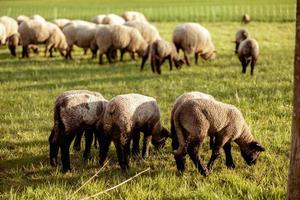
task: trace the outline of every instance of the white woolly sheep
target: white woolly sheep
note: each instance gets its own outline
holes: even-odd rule
[[[103,24],[103,19],[104,19],[106,15],[98,15],[94,17],[91,19],[91,23],[92,22],[96,24]]]
[[[121,17],[117,15],[113,14],[110,14],[106,15],[103,19],[102,24],[117,25],[121,25],[125,23],[125,20]]]
[[[218,101],[205,98],[198,99],[191,99],[184,102],[174,111],[174,122],[176,137],[172,138],[178,145],[173,146],[173,151],[177,165],[177,169],[181,172],[183,172],[185,168],[185,155],[188,154],[199,171],[202,175],[207,176],[212,167],[215,160],[216,160],[220,153],[221,148],[224,149],[226,156],[226,163],[227,167],[232,169],[235,168],[231,153],[231,142],[234,141],[238,144],[242,155],[248,165],[252,165],[255,164],[260,153],[265,150],[254,138],[242,114],[239,109],[232,105],[223,103]],[[215,138],[211,158],[206,167],[199,155],[199,149],[206,136],[210,136]]]
[[[46,22],[45,18],[41,16],[36,14],[36,15],[31,16],[30,19],[42,22]]]
[[[143,70],[144,65],[148,57],[149,57],[148,54],[150,54],[151,67],[152,71],[152,72],[156,72],[161,75],[161,66],[167,58],[169,61],[170,70],[172,70],[173,61],[176,67],[176,68],[180,68],[184,63],[185,62],[181,59],[180,59],[175,47],[173,43],[168,42],[164,40],[156,40],[156,41],[152,43],[150,47],[147,50],[147,54],[143,57],[141,66],[141,70]]]
[[[57,19],[53,20],[53,23],[57,25],[61,30],[69,23],[72,21],[68,19],[60,18],[62,19]]]
[[[173,42],[175,45],[178,53],[180,49],[182,49],[184,53],[184,57],[187,65],[189,66],[190,64],[187,55],[193,52],[195,56],[195,62],[197,65],[198,61],[198,55],[200,55],[203,59],[207,60],[212,59],[215,57],[215,48],[211,38],[211,36],[208,30],[199,24],[195,23],[183,23],[185,24],[178,25],[175,29],[173,33]]]
[[[254,73],[254,68],[258,58],[259,52],[259,46],[256,40],[252,38],[247,38],[241,42],[238,48],[238,52],[237,53],[242,66],[242,73],[246,73],[246,69],[249,63],[251,62],[251,75],[255,74]]]
[[[235,38],[235,39],[234,43],[236,43],[235,53],[237,54],[238,48],[241,42],[249,37],[249,34],[247,30],[245,29],[241,29],[236,33]]]
[[[125,12],[121,15],[124,19],[126,21],[133,21],[148,22],[146,18],[142,13],[134,11],[127,11]]]
[[[28,46],[31,44],[36,44],[45,43],[46,45],[45,51],[45,55],[46,57],[48,50],[50,53],[50,57],[52,57],[52,49],[57,47],[63,57],[64,56],[64,52],[67,48],[67,45],[66,40],[64,35],[57,25],[54,24],[49,22],[43,22],[39,20],[28,20],[30,21],[25,21],[21,23],[18,30],[20,34],[21,39],[23,48],[22,55],[23,59],[25,57],[29,57],[28,52]]]
[[[147,43],[150,44],[157,40],[161,39],[159,32],[155,26],[151,24],[146,22],[134,21],[128,21],[130,22],[126,22],[124,25],[135,28],[139,31]]]
[[[102,57],[105,52],[109,63],[111,63],[111,50],[121,49],[121,56],[120,60],[122,61],[124,52],[127,51],[130,53],[137,53],[141,58],[146,52],[147,48],[147,44],[137,29],[122,25],[111,25],[109,26],[105,26],[99,27],[97,31],[95,36],[95,40],[91,48],[94,52],[98,47],[99,51],[99,64],[103,64]]]
[[[87,160],[90,155],[90,149],[93,138],[93,133],[96,132],[96,138],[99,138],[99,134],[98,131],[101,130],[101,126],[96,131],[96,125],[102,124],[103,114],[105,110],[107,104],[107,100],[99,93],[85,90],[76,90],[72,91],[68,91],[63,93],[57,97],[54,108],[54,124],[53,128],[49,137],[50,153],[50,163],[53,167],[57,165],[57,155],[60,147],[61,151],[61,158],[64,172],[71,170],[70,163],[69,152],[69,148],[71,143],[75,136],[82,134],[85,130],[86,138],[86,145],[84,153],[84,159]]]
[[[169,132],[162,125],[160,119],[160,111],[157,103],[154,98],[138,94],[128,94],[124,95],[119,95],[113,98],[107,105],[103,120],[104,124],[103,126],[104,134],[100,134],[100,165],[103,165],[106,158],[110,143],[113,141],[116,148],[120,166],[123,170],[129,168],[129,162],[128,157],[130,149],[130,140],[133,139],[133,143],[132,154],[139,154],[139,145],[140,131],[144,133],[142,155],[144,158],[148,156],[149,144],[152,137],[152,144],[157,148],[163,146],[167,137],[169,136]]]

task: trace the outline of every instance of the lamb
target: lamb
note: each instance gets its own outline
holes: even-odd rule
[[[174,111],[174,122],[176,137],[173,137],[174,143],[178,143],[178,148],[176,149],[177,145],[173,146],[173,152],[176,160],[177,168],[180,172],[184,172],[185,166],[185,156],[187,152],[200,173],[205,176],[207,176],[211,170],[214,162],[220,154],[221,147],[224,149],[226,156],[226,164],[228,168],[234,169],[235,167],[231,153],[231,141],[235,141],[239,146],[242,156],[248,165],[254,165],[258,158],[260,152],[265,151],[265,148],[255,140],[248,125],[239,109],[232,105],[205,98],[200,99],[191,99],[184,102]],[[211,157],[206,167],[202,160],[198,154],[199,148],[206,136],[211,136],[215,138]]]
[[[68,59],[68,58],[72,59],[72,55],[71,54],[73,47],[73,45],[75,45],[82,48],[86,50],[90,48],[91,44],[94,39],[97,29],[98,26],[96,24],[90,23],[76,22],[72,22],[63,28],[63,32],[66,38],[67,43],[68,45],[67,52],[65,58]],[[93,58],[95,55],[95,53],[93,53]]]
[[[97,51],[97,47],[99,50],[99,64],[103,64],[102,57],[105,52],[109,63],[111,63],[111,50],[121,49],[121,60],[123,59],[123,55],[126,50],[130,53],[138,53],[139,56],[142,57],[145,55],[147,48],[147,44],[139,32],[139,31],[134,28],[122,25],[112,25],[106,26],[99,27],[97,31],[95,36],[95,40],[91,46],[92,51]]]
[[[67,48],[67,44],[66,39],[64,35],[57,25],[54,24],[49,22],[43,22],[39,20],[35,20],[33,19],[31,20],[22,22],[18,30],[20,34],[21,39],[23,48],[22,55],[23,59],[25,57],[29,57],[28,52],[28,46],[31,44],[36,44],[45,43],[46,45],[45,52],[45,56],[47,56],[47,52],[49,51],[50,53],[50,57],[52,57],[52,49],[57,47],[63,57],[64,56],[64,52]]]
[[[125,20],[121,17],[117,15],[113,14],[110,14],[106,15],[103,19],[102,24],[117,25],[121,25],[125,23]]]
[[[251,62],[251,75],[255,74],[254,73],[254,68],[258,58],[259,52],[259,47],[258,43],[255,39],[251,38],[247,38],[240,43],[237,53],[240,61],[242,65],[242,73],[246,73],[246,69],[249,63]]]
[[[126,21],[132,21],[147,22],[147,19],[146,18],[142,13],[134,11],[127,11],[125,12],[121,15],[124,19]]]
[[[133,139],[133,143],[132,154],[139,154],[139,145],[140,131],[144,133],[142,154],[143,158],[148,157],[149,148],[149,144],[151,140],[153,145],[157,148],[164,146],[166,138],[170,136],[168,130],[162,126],[160,119],[160,110],[155,99],[154,98],[138,94],[127,94],[123,95],[119,95],[113,98],[107,105],[103,120],[104,124],[103,126],[104,134],[100,134],[100,165],[104,164],[110,144],[113,140],[117,153],[120,166],[123,170],[129,168],[129,164],[128,157],[130,149],[130,140]]]
[[[53,23],[57,25],[61,30],[69,23],[71,22],[71,20],[62,18],[58,19],[53,20]]]
[[[235,41],[234,41],[236,44],[235,52],[237,55],[238,49],[238,48],[241,42],[249,37],[249,34],[247,30],[245,29],[241,29],[236,33],[235,37]]]
[[[184,57],[187,65],[190,66],[189,59],[188,61],[187,53],[189,54],[193,52],[194,52],[195,58],[195,64],[199,63],[198,62],[198,55],[199,55],[205,60],[209,60],[214,58],[215,56],[215,48],[211,38],[211,36],[208,30],[199,24],[195,23],[183,23],[185,24],[181,24],[176,27],[173,33],[173,42],[175,45],[178,53],[180,49],[182,49],[184,53]]]
[[[61,148],[61,159],[63,167],[64,172],[71,170],[70,163],[69,152],[69,148],[72,141],[76,135],[81,135],[84,130],[86,133],[86,145],[85,150],[83,156],[86,161],[90,156],[90,148],[93,138],[93,132],[96,132],[96,136],[98,137],[98,131],[95,127],[102,123],[103,115],[107,104],[107,100],[99,93],[86,90],[75,90],[73,91],[68,91],[63,93],[57,97],[54,108],[54,125],[49,138],[50,152],[50,163],[53,167],[57,165],[57,156],[59,148]]]
[[[244,14],[242,17],[241,22],[245,24],[247,24],[251,22],[251,18],[248,14]]]
[[[91,23],[92,22],[96,24],[103,24],[103,19],[104,19],[106,15],[98,15],[94,17],[91,19]]]
[[[156,40],[156,41],[152,43],[150,48],[148,48],[148,52],[146,53],[150,54],[151,66],[153,72],[155,72],[155,71],[159,74],[161,74],[161,66],[167,58],[169,61],[170,70],[172,70],[172,63],[173,61],[176,67],[176,68],[180,68],[184,63],[185,62],[181,59],[180,59],[175,47],[173,43],[168,42],[164,40]],[[146,61],[149,56],[145,55],[142,60],[141,69],[142,71]]]

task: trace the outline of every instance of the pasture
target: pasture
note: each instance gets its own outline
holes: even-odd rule
[[[18,48],[18,58],[11,57],[6,47],[0,47],[0,199],[81,199],[111,187],[133,176],[150,166],[151,170],[115,190],[97,197],[101,199],[284,199],[286,191],[290,143],[292,80],[295,26],[294,22],[284,22],[280,20],[270,23],[266,21],[252,22],[246,26],[250,33],[260,44],[260,56],[252,78],[249,66],[245,75],[241,74],[241,67],[238,59],[234,54],[234,33],[243,26],[236,19],[221,22],[208,20],[200,23],[210,31],[217,50],[217,56],[215,60],[207,62],[201,60],[199,65],[185,66],[180,70],[169,71],[167,61],[164,65],[160,76],[151,72],[148,60],[143,72],[140,72],[140,61],[130,61],[128,54],[123,63],[118,62],[111,64],[97,65],[97,59],[92,60],[90,54],[84,55],[82,49],[76,48],[72,60],[65,61],[56,51],[53,58],[45,58],[42,52],[38,55],[31,54],[29,59],[20,59],[21,47]],[[120,170],[114,146],[112,144],[108,156],[109,162],[95,179],[73,196],[73,192],[98,171],[98,150],[92,149],[94,159],[84,166],[82,160],[82,152],[71,151],[71,162],[73,171],[63,175],[58,168],[51,168],[49,161],[48,139],[53,123],[53,107],[56,96],[65,90],[86,89],[100,92],[108,99],[120,94],[129,93],[138,93],[155,97],[160,105],[163,124],[170,129],[170,110],[176,97],[187,91],[201,91],[212,95],[219,100],[236,105],[243,113],[255,136],[266,148],[255,166],[247,167],[236,144],[233,148],[233,156],[236,166],[235,170],[228,170],[225,165],[225,156],[223,151],[210,176],[205,178],[200,175],[188,157],[186,171],[183,176],[178,176],[174,159],[171,153],[170,139],[163,150],[156,152],[152,149],[150,158],[144,160],[140,158],[130,161],[130,170],[125,173]],[[180,7],[180,1],[146,1],[143,5],[137,1],[130,1],[127,6],[111,1],[105,1],[98,7],[102,9],[111,8],[116,4],[118,9],[145,8],[153,2],[153,7],[166,6],[172,2]],[[0,1],[4,8],[19,9],[33,7],[32,9],[46,9],[44,1]],[[170,42],[175,26],[181,22],[166,20],[158,20],[153,22],[157,27],[162,37]],[[199,153],[207,163],[210,155],[207,138]],[[75,0],[72,6],[62,0],[62,7],[81,7]],[[260,3],[268,6],[271,1],[252,1],[251,6]],[[216,5],[218,1],[204,1],[205,6]],[[277,1],[283,4],[294,5],[294,1]],[[226,1],[224,5],[235,5],[235,1]],[[192,1],[190,5],[200,6],[198,1]],[[54,6],[59,1],[51,1],[50,7]],[[93,7],[87,4],[83,8]],[[75,19],[77,13],[72,13]]]

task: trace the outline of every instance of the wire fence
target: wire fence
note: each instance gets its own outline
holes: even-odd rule
[[[188,6],[183,7],[181,6],[160,7],[138,8],[134,10],[144,13],[149,21],[200,21],[216,22],[219,21],[240,21],[242,15],[246,13],[250,15],[253,21],[270,22],[284,22],[295,21],[296,17],[296,5],[261,5],[263,6],[255,5],[248,6],[238,5],[225,5],[223,6],[200,6],[196,7]],[[90,20],[94,15],[112,13],[121,14],[125,11],[124,9],[108,8],[105,9],[101,8],[64,8],[58,7],[56,8],[0,8],[0,15],[6,15],[16,17],[19,15],[26,15],[30,16],[35,14],[39,14],[49,20],[58,18],[81,19]]]

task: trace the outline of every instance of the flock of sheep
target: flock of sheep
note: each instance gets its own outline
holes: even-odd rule
[[[176,163],[177,169],[183,173],[185,169],[185,157],[187,153],[199,171],[202,175],[207,176],[212,168],[214,162],[218,157],[222,148],[224,149],[226,157],[226,164],[228,168],[233,169],[235,168],[231,152],[231,142],[236,142],[240,149],[242,156],[248,165],[255,164],[260,153],[265,150],[263,146],[256,141],[251,133],[250,129],[239,109],[232,105],[220,102],[210,95],[199,92],[193,92],[185,93],[177,98],[174,103],[171,113],[171,132],[162,126],[160,110],[157,102],[155,98],[146,96],[139,94],[131,94],[117,95],[109,101],[104,98],[100,93],[84,90],[66,91],[57,97],[54,108],[54,125],[49,138],[50,152],[50,162],[52,166],[56,166],[58,153],[60,148],[61,154],[61,159],[64,172],[71,170],[69,151],[71,143],[75,137],[74,150],[80,150],[81,137],[85,131],[85,148],[83,156],[85,161],[90,158],[90,149],[94,138],[99,144],[99,162],[100,166],[104,165],[111,142],[114,143],[116,150],[120,167],[124,170],[129,168],[129,157],[131,153],[134,157],[140,154],[139,141],[140,143],[140,131],[144,134],[143,138],[142,157],[145,158],[149,155],[149,144],[152,143],[155,148],[163,148],[167,139],[171,137],[173,153]],[[210,146],[212,150],[211,158],[206,166],[198,153],[201,145],[208,135],[210,138]]]
[[[58,50],[65,59],[72,59],[72,51],[74,45],[84,49],[85,54],[89,49],[92,53],[92,58],[95,58],[98,51],[99,57],[99,64],[103,63],[103,55],[105,54],[109,63],[117,59],[117,50],[120,50],[120,60],[122,61],[124,53],[128,52],[134,60],[136,54],[142,59],[141,70],[142,70],[146,61],[150,58],[152,72],[161,73],[161,66],[165,60],[169,61],[171,71],[174,63],[176,68],[180,68],[183,64],[190,65],[188,54],[194,53],[195,57],[195,63],[197,64],[199,55],[205,60],[209,60],[215,58],[215,48],[209,31],[204,27],[197,23],[184,23],[177,26],[173,33],[173,41],[169,42],[162,39],[156,27],[147,21],[146,17],[141,13],[133,11],[128,11],[120,16],[114,14],[100,15],[92,18],[91,22],[80,20],[56,19],[51,22],[46,21],[43,17],[36,15],[29,17],[22,15],[14,19],[6,16],[0,17],[0,41],[2,45],[7,43],[12,55],[16,56],[16,47],[22,44],[22,57],[29,57],[29,51],[31,48],[34,52],[38,52],[38,44],[45,44],[45,57],[49,53],[51,58],[54,50]],[[259,54],[259,47],[257,42],[253,38],[249,38],[246,30],[242,29],[236,35],[236,53],[237,53],[243,68],[242,72],[245,73],[247,65],[251,62],[251,73],[253,76],[253,70]],[[249,15],[244,15],[242,19],[246,24],[250,21]],[[180,58],[178,53],[181,49],[184,54],[184,60]]]

